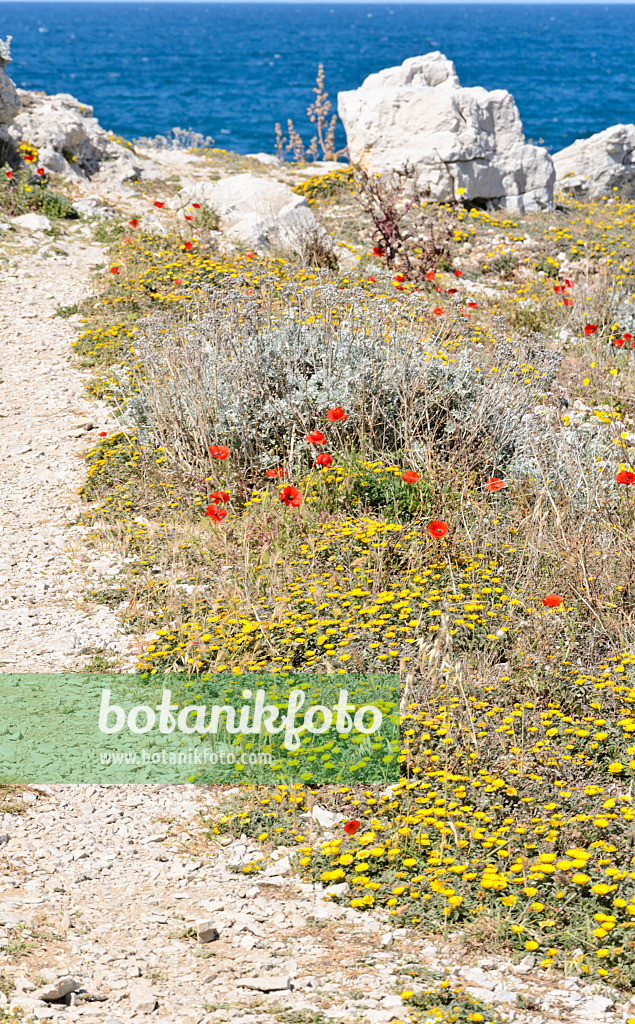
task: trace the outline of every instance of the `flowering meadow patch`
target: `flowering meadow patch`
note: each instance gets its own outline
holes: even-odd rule
[[[80,359],[101,368],[90,387],[118,407],[124,427],[98,439],[89,454],[83,519],[95,541],[118,545],[123,565],[108,591],[126,629],[143,638],[138,668],[147,680],[176,671],[205,686],[228,672],[239,679],[324,677],[342,684],[365,674],[387,674],[401,689],[401,742],[380,756],[398,759],[402,777],[391,785],[335,784],[340,766],[329,748],[319,752],[329,778],[307,763],[305,784],[246,788],[243,809],[215,817],[212,832],[254,836],[266,847],[283,843],[296,849],[295,865],[307,880],[349,887],[332,898],[359,909],[384,908],[397,922],[445,935],[474,932],[487,921],[512,955],[627,987],[635,985],[635,874],[632,785],[635,769],[635,664],[633,627],[635,490],[633,265],[629,254],[635,231],[632,203],[567,200],[553,214],[522,219],[461,206],[425,208],[445,250],[424,265],[425,249],[411,253],[411,269],[389,265],[390,245],[374,237],[367,217],[362,238],[350,172],[343,170],[297,185],[333,231],[350,225],[341,268],[322,268],[290,255],[252,251],[219,254],[197,208],[178,223],[162,208],[167,234],[153,238],[135,216],[112,246],[103,289],[76,347]],[[448,987],[447,1020],[492,1020]],[[326,836],[304,817],[316,801],[343,815]],[[438,985],[428,1002],[441,1007]]]

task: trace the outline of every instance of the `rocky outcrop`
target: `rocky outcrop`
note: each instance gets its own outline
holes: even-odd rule
[[[19,103],[17,91],[14,84],[4,70],[6,66],[10,61],[10,46],[11,38],[10,36],[4,41],[0,39],[0,126],[10,124],[19,109]]]
[[[338,112],[345,128],[351,162],[370,174],[386,174],[412,164],[420,186],[429,190],[430,198],[437,201],[462,199],[523,212],[552,208],[555,173],[550,156],[545,149],[526,143],[519,114],[513,97],[505,90],[488,91],[481,87],[461,88],[454,64],[441,53],[436,51],[423,56],[410,58],[401,65],[370,75],[357,90],[338,93]]]
[[[609,196],[616,188],[621,196],[628,198],[635,196],[635,125],[618,124],[582,140],[578,140],[553,156],[559,187],[580,197],[594,197]]]
[[[8,133],[8,128],[19,109],[19,100],[16,88],[4,69],[11,59],[10,54],[10,44],[12,36],[8,36],[6,40],[0,39],[0,167],[6,163],[15,168],[19,166],[20,161],[13,142]]]
[[[306,200],[282,183],[244,173],[216,182],[202,182],[184,187],[172,202],[173,210],[185,210],[193,203],[198,203],[216,212],[220,219],[220,227],[230,239],[254,249],[280,249],[299,252],[312,238],[328,237],[317,221]]]
[[[130,148],[117,141],[102,128],[93,114],[93,108],[82,103],[69,94],[48,94],[18,90],[20,109],[7,131],[17,145],[25,141],[37,148],[39,164],[48,170],[60,173],[70,178],[97,179],[99,184],[117,183],[138,180],[154,170],[151,162],[143,160]]]

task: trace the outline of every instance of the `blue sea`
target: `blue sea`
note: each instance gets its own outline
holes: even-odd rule
[[[455,62],[462,85],[509,89],[515,97],[529,140],[543,141],[552,152],[616,123],[635,121],[635,5],[464,4],[160,3],[4,2],[0,4],[0,36],[12,35],[13,64],[7,69],[18,86],[50,92],[69,92],[93,107],[102,125],[129,138],[161,134],[176,126],[212,136],[219,147],[240,152],[273,151],[275,122],[292,118],[307,142],[312,136],[305,109],[312,100],[317,64],[325,64],[327,90],[335,106],[337,91],[358,87],[368,74],[401,63],[405,58],[439,49]]]

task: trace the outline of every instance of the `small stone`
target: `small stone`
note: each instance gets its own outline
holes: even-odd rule
[[[155,995],[147,985],[139,984],[131,987],[129,998],[131,1007],[133,1013],[152,1013],[157,1006],[157,999]]]
[[[603,1014],[610,1010],[614,1005],[614,1001],[607,997],[599,995],[594,995],[585,999],[576,1006],[576,1013],[591,1020],[597,1021],[599,1015]]]
[[[48,217],[34,213],[29,213],[13,218],[12,223],[32,231],[38,231],[49,230],[51,227],[51,223]]]
[[[286,990],[291,988],[291,980],[289,976],[262,976],[260,977],[246,977],[238,979],[236,983],[238,986],[262,992],[273,992]]]
[[[394,944],[394,939],[392,933],[388,932],[381,937],[380,944],[382,948],[389,948]]]
[[[528,954],[513,968],[515,974],[525,974],[532,970],[536,962],[535,956]]]
[[[212,920],[201,920],[196,922],[197,935],[198,941],[202,943],[207,943],[215,941],[219,938],[219,933],[217,928]]]
[[[519,997],[518,993],[514,991],[505,989],[501,989],[492,993],[490,997],[491,1001],[502,1005],[516,1005]]]
[[[54,982],[38,990],[34,994],[35,998],[41,999],[46,1002],[51,1002],[63,999],[67,994],[77,991],[81,986],[81,982],[68,974],[59,978]]]

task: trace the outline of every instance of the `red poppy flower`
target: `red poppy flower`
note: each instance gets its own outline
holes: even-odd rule
[[[333,465],[333,460],[330,454],[326,453],[322,453],[317,456],[315,461],[315,465],[323,467],[329,467]]]
[[[187,221],[193,221],[193,216],[191,215],[185,215],[186,222]]]
[[[397,273],[395,276],[394,280],[399,282],[403,282],[405,279],[405,275],[402,273]]]
[[[131,240],[131,238],[129,237],[125,237],[123,240],[124,243],[129,243]]]
[[[306,435],[306,440],[315,445],[319,445],[324,443],[326,439],[325,435],[317,429]]]
[[[380,257],[384,256],[384,250],[379,246],[377,246],[373,248],[373,255]]]
[[[613,344],[615,347],[622,348],[625,343],[625,339],[623,338],[618,338],[613,340]]]
[[[110,273],[114,275],[118,275],[120,271],[118,266],[114,266],[110,268]]]
[[[438,316],[443,315],[443,310],[439,307],[435,307],[435,308],[432,312],[434,313],[433,314]]]
[[[478,303],[476,302],[468,302],[467,304],[469,308],[474,309],[478,308]]]
[[[273,478],[275,479],[283,477],[288,476],[287,470],[282,467],[278,467],[276,468],[268,469],[266,472],[266,476],[269,478]]]
[[[624,340],[627,341],[631,341],[632,339],[632,335],[629,333],[624,333],[623,336]]]
[[[346,834],[350,836],[354,835],[359,829],[361,826],[361,821],[356,819],[347,821],[344,825],[343,828]]]
[[[201,205],[197,203],[193,203],[191,204],[193,209],[200,209],[201,207]]]
[[[574,283],[573,281],[569,279],[565,279],[565,285],[570,289],[574,287]]]
[[[182,284],[182,280],[179,278],[175,278],[174,281],[174,285],[175,283],[178,287],[179,286]]]
[[[435,286],[435,291],[438,293],[445,293],[445,289],[440,286],[436,285],[438,286]]]
[[[624,470],[618,472],[616,477],[616,481],[618,484],[635,485],[635,472]]]
[[[554,285],[552,290],[556,293],[559,293],[564,290],[564,286],[560,285]]]
[[[564,299],[563,297],[563,305],[567,307],[571,307],[573,304],[573,300],[569,298],[565,297]]]
[[[345,414],[342,407],[340,406],[328,410],[326,414],[326,418],[328,422],[347,421],[347,414]]]
[[[160,209],[165,207],[165,202],[163,201],[155,201],[154,204],[155,207],[160,208]]]
[[[440,540],[445,536],[449,528],[447,522],[435,520],[430,523],[428,527],[429,533],[436,539]]]
[[[420,474],[413,470],[409,470],[402,474],[402,480],[407,483],[410,484],[417,482],[420,478]]]
[[[547,607],[554,608],[560,606],[563,602],[563,598],[558,595],[552,594],[547,596],[542,600],[542,604]]]
[[[597,331],[597,325],[593,324],[587,324],[584,329],[586,336],[595,334]]]
[[[248,259],[253,259],[255,258],[255,254],[253,251],[249,250],[244,253],[244,257]]]
[[[463,276],[463,272],[459,270],[454,270],[454,275],[457,277],[461,277]]]
[[[287,485],[283,490],[279,492],[279,500],[288,507],[299,507],[302,501],[302,494],[298,489],[291,485]]]
[[[205,515],[215,522],[221,522],[228,514],[226,510],[218,507],[216,504],[210,504],[206,510]]]
[[[108,436],[106,431],[101,431],[103,432],[99,432],[99,437],[104,437]]]
[[[397,290],[403,291],[405,289],[404,288],[403,284],[397,281],[392,281],[393,285],[396,289]]]
[[[36,174],[41,177],[45,176],[46,173],[44,168],[39,168],[36,170]]]
[[[368,283],[374,283],[376,282],[376,278],[371,276],[366,279]]]
[[[6,172],[6,178],[10,180],[14,178],[14,176],[13,172],[9,170],[9,171]]]
[[[229,456],[230,451],[229,447],[221,445],[210,445],[209,448],[210,455],[215,459],[220,460],[224,460]]]
[[[506,487],[506,482],[499,478],[490,478],[485,485],[485,489],[491,492],[495,492],[505,487]]]
[[[455,294],[457,291],[457,289],[455,288],[449,288],[447,292],[447,294]]]
[[[433,271],[428,271],[426,274],[426,278],[429,282],[430,281],[434,280],[435,276],[435,272]]]
[[[193,248],[193,243],[191,242],[185,242],[184,244],[184,248],[189,251],[190,250]]]
[[[132,218],[128,223],[130,227],[135,228],[135,229],[139,227],[139,220],[136,218]]]
[[[216,503],[225,503],[230,501],[230,496],[228,492],[221,490],[219,490],[210,495],[210,501]]]
[[[30,153],[28,153],[24,155],[24,160],[29,163],[34,162],[36,158],[34,154]]]

